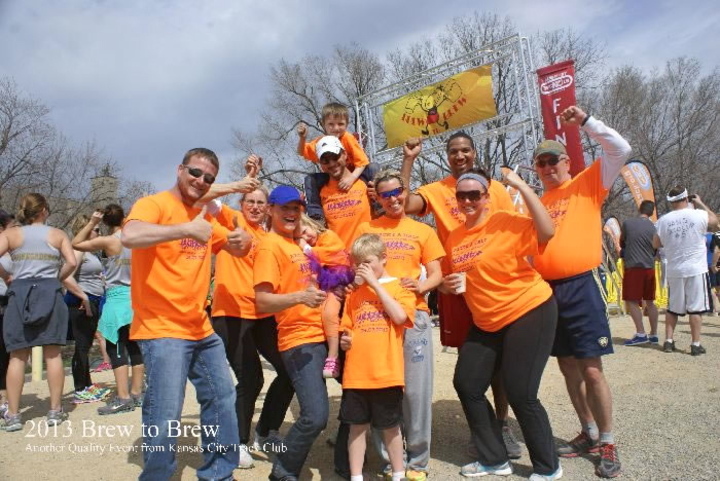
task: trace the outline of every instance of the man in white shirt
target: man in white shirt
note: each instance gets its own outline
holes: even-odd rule
[[[700,343],[702,313],[711,312],[712,308],[706,258],[705,234],[709,229],[714,230],[719,223],[715,214],[709,210],[697,195],[688,196],[687,190],[681,187],[675,187],[667,194],[667,200],[671,205],[672,211],[660,218],[657,224],[657,231],[653,243],[655,248],[663,247],[667,260],[667,278],[669,293],[668,307],[666,313],[666,340],[663,348],[664,352],[672,352],[676,350],[673,336],[678,317],[688,314],[692,340],[691,355],[698,356],[706,352]],[[695,208],[690,209],[690,202]]]

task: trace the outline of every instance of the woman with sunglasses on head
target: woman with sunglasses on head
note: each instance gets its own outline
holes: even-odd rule
[[[13,261],[13,279],[8,291],[8,304],[3,321],[3,338],[10,357],[7,375],[8,407],[0,422],[6,432],[21,430],[23,426],[19,406],[25,378],[25,368],[32,347],[42,346],[50,395],[50,407],[46,419],[48,425],[55,426],[68,418],[62,408],[61,401],[65,377],[60,348],[66,344],[68,317],[68,310],[63,302],[61,281],[72,274],[76,265],[70,241],[64,231],[44,225],[50,215],[49,205],[43,195],[32,193],[22,197],[17,218],[23,227],[9,229],[0,234],[0,257],[9,251]]]
[[[105,281],[103,275],[103,266],[99,257],[92,252],[86,252],[75,247],[74,252],[76,259],[77,267],[73,274],[62,282],[67,291],[65,297],[65,301],[68,306],[72,334],[75,344],[75,349],[72,361],[72,372],[75,389],[73,401],[74,404],[97,402],[102,400],[110,393],[109,389],[101,387],[91,381],[89,353],[97,332],[101,306],[105,295]],[[73,236],[77,237],[82,230],[88,228],[91,218],[83,214],[77,216],[72,225]],[[94,227],[90,228],[89,239],[95,239],[100,232]]]
[[[294,393],[293,389],[278,350],[276,321],[274,316],[259,312],[256,308],[253,281],[253,267],[257,246],[267,234],[266,228],[269,194],[267,188],[255,182],[255,188],[241,196],[238,211],[223,204],[217,214],[218,222],[231,230],[240,225],[252,238],[252,244],[249,254],[243,257],[237,257],[223,251],[217,253],[215,265],[215,281],[211,317],[214,330],[223,340],[228,361],[236,377],[236,411],[241,448],[238,467],[244,469],[252,468],[254,463],[247,446],[250,441],[252,419],[255,412],[255,404],[264,383],[260,354],[274,367],[277,375],[268,389],[254,435],[254,450],[270,452],[283,443],[279,431]],[[245,163],[249,175],[256,175],[260,159],[252,154]]]
[[[423,480],[427,477],[431,438],[433,374],[433,356],[430,317],[425,295],[440,284],[442,280],[441,258],[445,257],[445,251],[435,231],[429,226],[409,218],[405,211],[405,203],[408,191],[400,172],[392,170],[384,170],[375,175],[374,184],[378,202],[385,212],[383,216],[359,226],[357,236],[367,233],[378,234],[387,246],[387,273],[400,279],[402,286],[415,293],[417,297],[414,328],[406,330],[403,345],[404,352],[405,386],[403,401],[403,421],[407,460],[407,478],[413,480]],[[421,275],[423,265],[427,275]],[[384,459],[389,462],[387,454],[383,452]]]
[[[98,330],[105,340],[117,387],[116,396],[105,406],[98,408],[99,415],[106,415],[132,411],[142,405],[144,373],[143,357],[138,344],[129,339],[129,330],[133,315],[130,294],[130,278],[131,250],[123,246],[121,242],[122,225],[125,215],[121,205],[109,204],[104,209],[94,212],[87,223],[77,232],[72,242],[73,248],[77,251],[88,253],[102,251],[108,256],[105,262],[105,274],[107,286],[106,299],[98,325]],[[110,229],[110,234],[103,236],[96,235],[101,221]],[[131,366],[132,381],[129,387],[129,375],[128,362]]]
[[[537,396],[542,374],[552,348],[557,320],[557,307],[550,287],[532,267],[527,258],[541,252],[554,234],[553,221],[535,193],[520,177],[509,169],[503,169],[504,183],[516,189],[522,196],[530,216],[508,211],[488,212],[486,208],[491,181],[484,172],[472,171],[461,175],[457,181],[456,197],[459,209],[465,214],[465,223],[450,233],[447,242],[448,256],[444,265],[446,273],[441,289],[446,292],[463,294],[471,312],[474,324],[460,350],[454,377],[454,385],[464,410],[478,454],[478,460],[463,467],[460,474],[470,477],[492,474],[509,475],[512,470],[503,440],[501,428],[485,395],[495,371],[502,377],[510,404],[521,427],[533,466],[532,480],[559,479],[562,475],[548,417]]]

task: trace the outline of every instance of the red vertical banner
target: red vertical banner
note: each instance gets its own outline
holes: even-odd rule
[[[585,168],[585,163],[579,127],[562,124],[560,120],[560,113],[565,109],[576,104],[574,61],[568,60],[563,62],[542,68],[537,70],[540,95],[540,100],[544,129],[544,135],[545,139],[555,140],[565,145],[570,159],[570,172],[573,177]]]

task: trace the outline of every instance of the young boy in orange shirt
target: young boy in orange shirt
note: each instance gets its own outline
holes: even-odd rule
[[[368,158],[355,136],[347,132],[347,128],[349,121],[348,107],[338,103],[328,103],[321,110],[322,125],[325,135],[332,135],[339,139],[347,155],[347,167],[351,174],[339,182],[340,190],[347,191],[359,177],[366,185],[374,177],[376,170],[375,165],[370,163]],[[329,179],[328,174],[315,172],[306,176],[304,184],[307,203],[307,214],[314,219],[324,219],[319,194],[321,187],[327,183]],[[318,165],[319,160],[316,154],[316,144],[323,136],[318,137],[309,142],[306,141],[307,127],[302,121],[297,128],[299,137],[297,150],[299,155]]]
[[[385,244],[377,234],[364,234],[353,243],[351,253],[356,269],[356,284],[360,285],[347,297],[341,327],[345,332],[346,343],[342,346],[347,350],[343,378],[343,392],[339,418],[350,426],[348,447],[351,481],[363,481],[362,471],[366,448],[366,436],[371,425],[382,432],[392,468],[392,481],[400,481],[404,476],[403,446],[400,428],[404,382],[403,339],[404,329],[413,327],[416,299],[414,294],[401,286],[399,279],[390,277],[384,267],[387,261]]]

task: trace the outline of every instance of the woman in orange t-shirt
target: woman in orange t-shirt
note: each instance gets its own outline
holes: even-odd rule
[[[474,324],[460,350],[454,377],[454,385],[464,410],[478,454],[478,460],[462,467],[461,474],[468,476],[491,474],[506,475],[512,473],[500,426],[485,395],[494,373],[498,370],[506,389],[508,398],[522,430],[529,451],[534,473],[546,479],[558,479],[562,474],[548,417],[537,396],[542,374],[551,351],[557,320],[557,308],[551,289],[533,268],[527,258],[542,251],[554,232],[552,220],[535,193],[518,175],[508,169],[503,169],[504,181],[521,193],[531,217],[508,211],[486,212],[490,181],[485,174],[474,172],[465,173],[458,178],[456,196],[459,207],[466,217],[465,224],[452,231],[447,240],[446,274],[441,289],[453,293],[462,293],[473,316]]]
[[[254,434],[254,449],[264,449],[281,442],[279,431],[294,393],[293,388],[278,350],[278,333],[275,316],[256,310],[253,280],[253,267],[258,245],[267,234],[265,228],[268,206],[268,191],[263,185],[254,190],[241,196],[240,203],[240,212],[223,205],[216,218],[220,224],[232,229],[238,224],[253,238],[250,252],[245,257],[235,257],[224,251],[219,252],[216,257],[212,312],[212,322],[214,330],[224,341],[228,361],[237,379],[236,392],[236,411],[240,441],[243,446],[240,452],[240,468],[253,468],[253,460],[246,448],[250,441],[250,429],[257,399],[264,383],[260,354],[273,366],[277,374],[269,387]]]

